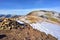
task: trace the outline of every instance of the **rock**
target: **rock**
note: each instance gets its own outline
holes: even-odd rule
[[[14,20],[12,20],[8,18],[7,18],[3,20],[4,21],[0,23],[0,25],[1,23],[0,28],[7,29],[18,28],[18,27],[22,28],[24,25],[21,24]]]

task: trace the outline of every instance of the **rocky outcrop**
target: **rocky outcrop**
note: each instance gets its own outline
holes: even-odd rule
[[[2,30],[7,29],[5,30],[9,29],[7,30],[11,29],[20,27],[20,28],[26,24],[21,24],[16,21],[17,20],[12,20],[8,18],[5,18],[0,24],[0,30]]]

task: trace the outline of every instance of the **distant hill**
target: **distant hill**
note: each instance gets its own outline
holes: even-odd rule
[[[4,14],[0,14],[0,18],[4,17],[5,18],[13,18],[21,16],[19,15],[13,15],[9,14],[5,15]]]
[[[26,15],[29,16],[35,16],[43,18],[49,20],[60,23],[60,13],[59,12],[51,11],[39,10],[35,10],[37,11],[33,11]]]
[[[59,18],[60,18],[60,13],[59,12],[51,11],[39,10],[35,11],[33,11],[26,15],[28,15],[39,16],[45,16],[43,15],[48,16],[49,16],[52,17],[50,16],[54,17],[52,16]]]

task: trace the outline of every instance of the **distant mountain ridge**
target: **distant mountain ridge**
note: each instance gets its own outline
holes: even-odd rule
[[[21,16],[19,15],[13,15],[9,14],[5,15],[4,14],[0,14],[0,18],[4,17],[5,18],[17,17]]]

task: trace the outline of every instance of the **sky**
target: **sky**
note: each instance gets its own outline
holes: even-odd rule
[[[26,14],[31,11],[34,10],[51,10],[60,12],[60,0],[0,0],[0,14],[19,14],[17,15],[21,14],[19,15]]]

